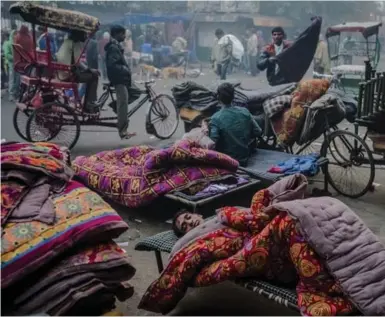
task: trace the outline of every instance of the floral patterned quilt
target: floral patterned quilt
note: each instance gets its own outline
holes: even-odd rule
[[[219,180],[230,175],[238,169],[238,162],[225,154],[202,148],[197,143],[187,140],[183,140],[166,149],[155,149],[148,146],[138,146],[110,151],[106,151],[87,157],[78,157],[71,163],[77,176],[88,186],[102,194],[119,203],[133,208],[148,204],[155,199],[176,189],[181,189],[203,181]]]
[[[199,287],[208,286],[228,280],[245,277],[255,277],[282,284],[295,286],[298,294],[298,305],[302,315],[315,316],[345,315],[354,312],[354,306],[344,294],[340,284],[328,273],[322,260],[303,237],[296,223],[286,212],[271,210],[264,212],[264,208],[270,205],[272,195],[267,188],[256,193],[253,198],[250,210],[233,207],[225,207],[217,214],[222,223],[226,224],[226,228],[217,230],[196,239],[188,244],[174,255],[167,267],[158,279],[152,283],[144,295],[138,308],[164,314],[172,310],[183,297],[189,286]]]

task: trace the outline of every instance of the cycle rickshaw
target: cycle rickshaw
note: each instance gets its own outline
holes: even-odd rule
[[[15,70],[21,74],[21,92],[13,118],[14,127],[21,138],[31,142],[42,141],[49,141],[71,148],[75,146],[80,134],[81,126],[91,126],[116,127],[117,116],[102,116],[105,105],[110,96],[112,100],[109,104],[114,110],[115,99],[114,94],[114,88],[108,83],[103,84],[103,93],[97,101],[97,111],[93,113],[88,113],[83,106],[83,102],[78,90],[78,83],[72,70],[79,62],[81,57],[72,65],[66,65],[56,62],[51,53],[49,37],[45,36],[47,51],[40,51],[36,49],[32,52],[28,52],[18,45],[14,45],[14,54],[18,54],[21,61],[20,65],[15,65]],[[83,56],[89,40],[99,27],[99,22],[97,18],[82,13],[40,5],[29,2],[18,2],[10,7],[10,14],[19,14],[23,20],[32,24],[34,47],[36,47],[35,25],[44,26],[44,31],[48,36],[48,28],[69,32],[74,31],[81,32],[86,40],[83,49]],[[160,139],[168,139],[175,133],[179,122],[179,116],[173,98],[165,94],[157,95],[152,87],[155,81],[143,82],[145,89],[136,89],[137,99],[141,93],[145,95],[136,105],[129,109],[128,118],[146,103],[150,101],[145,120],[145,126],[148,134],[154,135]],[[68,81],[59,81],[57,74],[60,70],[72,74]]]
[[[359,83],[368,77],[365,61],[370,63],[372,69],[375,69],[379,61],[381,49],[378,36],[380,27],[382,26],[382,22],[347,22],[341,24],[329,27],[326,32],[326,36],[328,47],[328,53],[331,64],[331,71],[332,75],[340,75],[340,88],[344,90],[347,94],[358,97]]]

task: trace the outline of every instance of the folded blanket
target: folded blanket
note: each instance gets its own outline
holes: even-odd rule
[[[332,198],[326,197],[286,201],[299,197],[306,189],[306,178],[300,175],[295,175],[284,178],[267,189],[257,192],[253,198],[250,210],[233,207],[224,207],[218,214],[217,218],[223,227],[197,237],[190,234],[191,240],[176,252],[159,278],[151,284],[139,304],[139,308],[165,313],[174,308],[190,286],[201,287],[215,284],[228,280],[247,277],[260,278],[288,286],[295,286],[298,294],[298,304],[301,314],[310,316],[321,315],[327,316],[352,314],[357,307],[366,315],[383,315],[385,311],[384,298],[385,250],[378,240],[354,213],[344,204]],[[349,229],[352,224],[355,230]],[[300,208],[295,207],[300,204]]]
[[[129,207],[136,207],[145,205],[175,189],[182,189],[202,181],[219,180],[232,174],[238,168],[238,162],[224,154],[200,147],[198,143],[188,140],[181,140],[171,147],[159,150],[146,146],[138,146],[129,148],[103,152],[87,157],[77,157],[73,162],[73,167],[78,177],[88,186],[115,201]]]
[[[127,225],[117,213],[98,195],[79,183],[72,181],[66,186],[63,194],[53,199],[56,217],[54,225],[49,225],[36,220],[25,223],[7,223],[3,229],[1,241],[2,250],[1,263],[1,285],[2,289],[8,288],[55,259],[61,254],[75,247],[88,242],[96,243],[102,241],[108,241],[119,236],[123,232],[128,229]]]
[[[73,172],[68,163],[69,154],[67,150],[50,143],[41,143],[14,143],[2,144],[1,149],[2,180],[1,189],[1,223],[3,227],[8,220],[23,222],[34,219],[50,223],[54,217],[53,205],[49,198],[52,193],[60,193],[73,176]],[[16,207],[17,211],[13,213]]]
[[[93,289],[90,285],[105,285],[107,290],[123,302],[133,294],[133,287],[123,287],[124,291],[120,292],[120,284],[128,281],[135,273],[135,269],[131,266],[125,253],[122,249],[113,242],[109,242],[76,250],[70,255],[66,257],[59,263],[49,270],[40,270],[35,275],[30,277],[23,281],[23,291],[9,304],[5,306],[11,306],[14,314],[19,315],[29,315],[41,312],[48,312],[52,315],[56,315],[57,307],[61,307],[61,315],[77,304],[77,301],[73,299],[75,293],[79,291],[85,292]],[[68,295],[72,292],[72,297]],[[62,310],[65,305],[65,311]]]
[[[319,166],[317,162],[319,155],[317,154],[313,154],[309,155],[306,155],[290,159],[286,161],[279,163],[275,166],[271,167],[267,172],[287,175],[291,175],[295,174],[300,173],[306,176],[315,176],[319,171]]]

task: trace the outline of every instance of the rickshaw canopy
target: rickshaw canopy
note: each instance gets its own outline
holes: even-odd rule
[[[379,29],[382,25],[382,23],[380,22],[348,22],[337,25],[328,28],[326,33],[326,37],[330,37],[338,35],[341,33],[346,32],[360,32],[366,38],[367,38],[373,35],[378,34]]]
[[[24,21],[34,24],[45,26],[64,31],[78,31],[86,33],[91,33],[97,31],[100,25],[99,20],[92,16],[83,13],[36,4],[32,2],[22,1],[24,2],[18,2],[10,6],[9,10],[11,14],[20,14]]]

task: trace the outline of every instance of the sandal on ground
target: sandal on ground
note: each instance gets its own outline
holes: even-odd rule
[[[131,138],[137,135],[135,134],[137,133],[130,133],[126,132],[121,134],[120,135],[121,140],[126,140]]]

